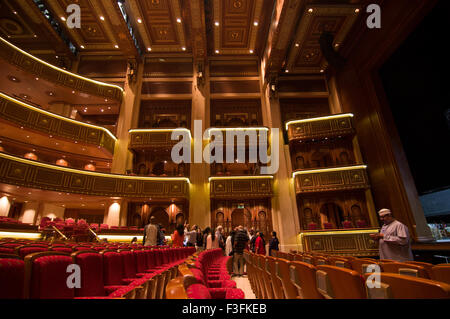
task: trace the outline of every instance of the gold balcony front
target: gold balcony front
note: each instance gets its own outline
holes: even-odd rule
[[[298,141],[305,141],[315,139],[338,137],[355,134],[355,132],[352,120],[353,114],[341,114],[322,117],[290,121],[285,124],[285,129],[287,130],[289,142]]]
[[[184,177],[142,177],[101,173],[74,169],[70,168],[55,166],[0,153],[0,183],[45,190],[69,193],[86,194],[96,196],[135,198],[188,198],[189,194],[189,179]]]
[[[271,197],[273,194],[273,176],[235,176],[211,177],[209,178],[210,188],[210,198],[260,198]]]
[[[337,191],[364,189],[368,189],[370,187],[365,165],[360,165],[354,166],[308,170],[298,170],[293,172],[293,175],[295,190],[297,194]]]

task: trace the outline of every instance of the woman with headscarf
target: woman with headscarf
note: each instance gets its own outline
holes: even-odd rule
[[[210,231],[212,232],[207,236],[206,245],[206,250],[210,249],[214,249],[219,248],[219,239],[215,232],[214,231]]]

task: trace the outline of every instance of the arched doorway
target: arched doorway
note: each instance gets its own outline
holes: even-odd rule
[[[170,225],[169,220],[169,216],[163,207],[155,207],[152,211],[151,216],[155,217],[155,223],[157,224],[161,224],[163,228],[167,229],[166,230],[166,233],[168,233]]]
[[[251,214],[247,209],[243,208],[239,208],[232,211],[231,217],[232,231],[236,227],[241,225],[242,226],[248,229],[252,228],[251,219]]]
[[[331,202],[323,204],[320,210],[320,217],[321,223],[324,229],[324,224],[329,223],[331,224],[333,229],[340,228],[341,228],[341,222],[344,220],[343,211],[337,204]]]

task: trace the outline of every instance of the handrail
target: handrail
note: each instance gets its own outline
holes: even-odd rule
[[[67,237],[57,228],[53,225],[52,228],[62,237],[67,240],[68,240],[68,237]]]

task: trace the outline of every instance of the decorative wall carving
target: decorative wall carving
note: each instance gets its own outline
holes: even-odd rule
[[[0,118],[9,122],[15,123],[16,125],[39,131],[43,133],[84,143],[91,144],[104,148],[113,154],[115,146],[115,139],[104,130],[73,121],[59,116],[53,116],[49,113],[36,110],[32,107],[27,107],[20,103],[17,103],[0,95]]]
[[[163,130],[161,131],[130,131],[130,140],[129,147],[130,149],[153,148],[171,148],[180,141],[171,139],[172,131],[167,131]]]
[[[272,184],[273,182],[271,177],[254,179],[248,178],[234,178],[230,176],[225,179],[216,179],[212,178],[210,182],[210,194],[211,198],[253,198],[270,197],[273,195]]]
[[[369,233],[378,233],[378,229],[371,229],[373,230],[361,231],[355,231],[323,232],[306,232],[300,234],[300,239],[302,242],[304,251],[309,252],[325,253],[330,255],[353,256],[378,256],[379,252],[377,243],[370,238]]]
[[[309,121],[297,123],[293,123],[288,126],[288,137],[290,142],[295,141],[302,141],[327,137],[328,138],[355,134],[355,130],[353,124],[352,119],[349,115],[349,117],[331,118],[320,120]]]
[[[106,196],[140,198],[146,197],[159,198],[168,197],[183,198],[187,198],[189,193],[189,184],[187,180],[183,179],[160,179],[107,174],[101,174],[85,171],[63,168],[56,166],[45,164],[37,163],[1,153],[0,154],[0,182],[2,183],[61,192],[87,194],[97,196]]]
[[[306,193],[335,191],[359,189],[365,189],[370,188],[368,177],[365,168],[355,168],[355,169],[331,171],[318,171],[311,173],[304,173],[295,175],[295,190],[297,194]]]

